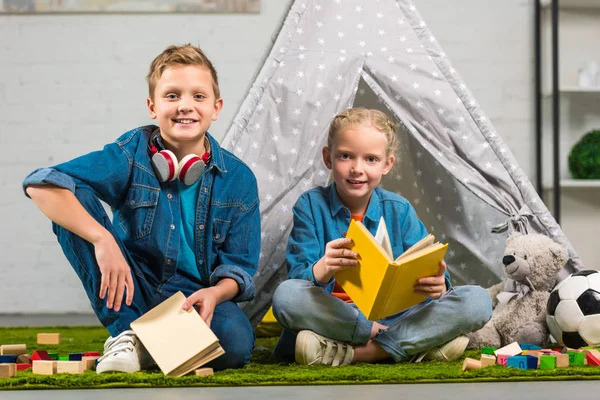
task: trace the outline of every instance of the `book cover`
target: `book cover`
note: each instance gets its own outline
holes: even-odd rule
[[[346,237],[354,240],[352,250],[358,253],[358,266],[337,272],[335,278],[368,320],[378,320],[401,311],[425,300],[424,296],[414,293],[414,286],[417,280],[423,277],[433,276],[437,274],[439,267],[439,263],[443,258],[447,249],[447,244],[434,243],[436,239],[430,234],[413,246],[395,260],[365,227],[361,222],[351,220]]]
[[[181,308],[186,298],[182,292],[178,292],[130,324],[131,328],[141,341],[164,374],[170,376],[182,376],[220,356],[224,351],[219,344],[219,340],[194,308],[184,312]]]

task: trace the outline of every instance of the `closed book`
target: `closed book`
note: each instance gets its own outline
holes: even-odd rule
[[[182,292],[178,292],[130,324],[131,328],[139,338],[163,373],[168,376],[182,376],[198,368],[225,353],[219,343],[218,339],[198,313],[193,307],[187,311],[182,310],[185,297]]]
[[[346,237],[352,239],[353,243],[351,249],[358,254],[358,266],[338,271],[334,277],[368,320],[378,320],[404,310],[425,300],[425,296],[415,293],[413,288],[418,279],[437,275],[440,262],[446,253],[448,245],[435,242],[435,237],[430,234],[407,250],[395,260],[391,258],[391,246],[387,245],[387,251],[360,221],[351,220]],[[385,232],[383,243],[389,243],[389,238],[382,217],[378,231]]]

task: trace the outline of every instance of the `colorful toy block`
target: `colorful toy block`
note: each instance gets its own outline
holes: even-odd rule
[[[0,363],[16,363],[16,360],[18,356],[18,354],[7,354],[9,355],[4,355],[0,356]]]
[[[58,352],[48,352],[48,354],[51,360],[58,360]]]
[[[581,352],[575,351],[569,351],[567,353],[569,357],[569,364],[571,365],[575,365],[580,366],[585,365],[585,354]]]
[[[58,361],[70,361],[69,356],[58,356]]]
[[[0,365],[0,378],[10,378],[16,376],[16,364],[14,363],[3,363],[1,364]]]
[[[494,353],[497,349],[498,348],[488,347],[482,347],[481,352],[482,354],[491,355],[495,355]]]
[[[47,361],[51,360],[51,359],[47,351],[43,350],[36,350],[32,355],[30,359],[32,360],[30,361],[40,361],[42,360]]]
[[[20,354],[27,353],[27,349],[26,344],[8,344],[4,345],[0,345],[0,355]]]
[[[57,361],[57,373],[81,374],[84,372],[83,369],[81,361]]]
[[[556,364],[557,368],[562,368],[569,367],[569,356],[570,355],[561,353],[556,355]]]
[[[68,357],[69,361],[81,361],[82,357],[83,357],[83,353],[70,353]]]
[[[481,363],[481,367],[484,368],[488,366],[492,366],[496,364],[496,357],[492,355],[486,354],[482,354],[480,359]]]
[[[61,342],[61,334],[59,333],[38,333],[37,336],[37,344],[48,345],[59,345]]]
[[[26,363],[17,363],[16,365],[17,371],[22,370],[26,370],[30,368],[32,368],[32,364]]]
[[[49,375],[54,375],[57,371],[57,361],[51,360],[34,360],[32,364],[32,374]]]
[[[514,342],[510,344],[501,348],[498,349],[493,353],[497,356],[501,355],[512,356],[518,355],[522,353],[522,350],[517,342]]]
[[[497,364],[505,366],[507,365],[507,358],[510,356],[506,355],[498,355],[496,358],[496,360]]]
[[[592,349],[593,350],[589,350],[585,353],[586,355],[587,364],[593,366],[600,366],[600,353],[598,350]]]
[[[520,355],[516,356],[508,357],[506,367],[512,367],[522,369],[537,369],[537,358],[532,356],[524,356]]]
[[[541,347],[533,344],[522,343],[524,344],[520,344],[520,348],[523,350],[541,350]]]
[[[213,369],[211,368],[199,368],[201,369],[197,369],[194,371],[196,376],[210,376],[214,375]]]
[[[102,355],[98,352],[85,352],[84,351],[83,356],[88,357],[92,357],[96,356],[99,357]]]
[[[540,358],[540,363],[539,368],[544,370],[549,369],[555,369],[557,365],[557,357],[553,355],[542,355]]]

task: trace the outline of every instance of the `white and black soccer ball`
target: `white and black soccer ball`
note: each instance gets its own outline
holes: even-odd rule
[[[583,270],[572,274],[557,285],[550,294],[547,306],[546,321],[551,334],[559,344],[572,348],[578,348],[588,346],[600,346],[600,271],[594,270]]]

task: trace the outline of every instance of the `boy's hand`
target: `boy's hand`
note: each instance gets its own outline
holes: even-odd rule
[[[100,300],[106,297],[108,310],[114,307],[114,311],[120,311],[124,293],[126,290],[126,297],[125,302],[128,306],[132,303],[134,292],[134,287],[131,270],[114,238],[109,234],[94,244],[96,258],[101,274],[101,282],[99,296]]]
[[[437,275],[429,277],[419,279],[414,287],[414,292],[430,298],[437,299],[441,297],[447,290],[445,280],[445,272],[447,267],[446,262],[442,260],[439,265],[439,267]]]
[[[215,286],[207,288],[201,289],[195,292],[187,298],[182,307],[183,310],[188,311],[193,305],[195,307],[202,318],[210,328],[215,308],[218,302],[218,294],[215,290]]]

